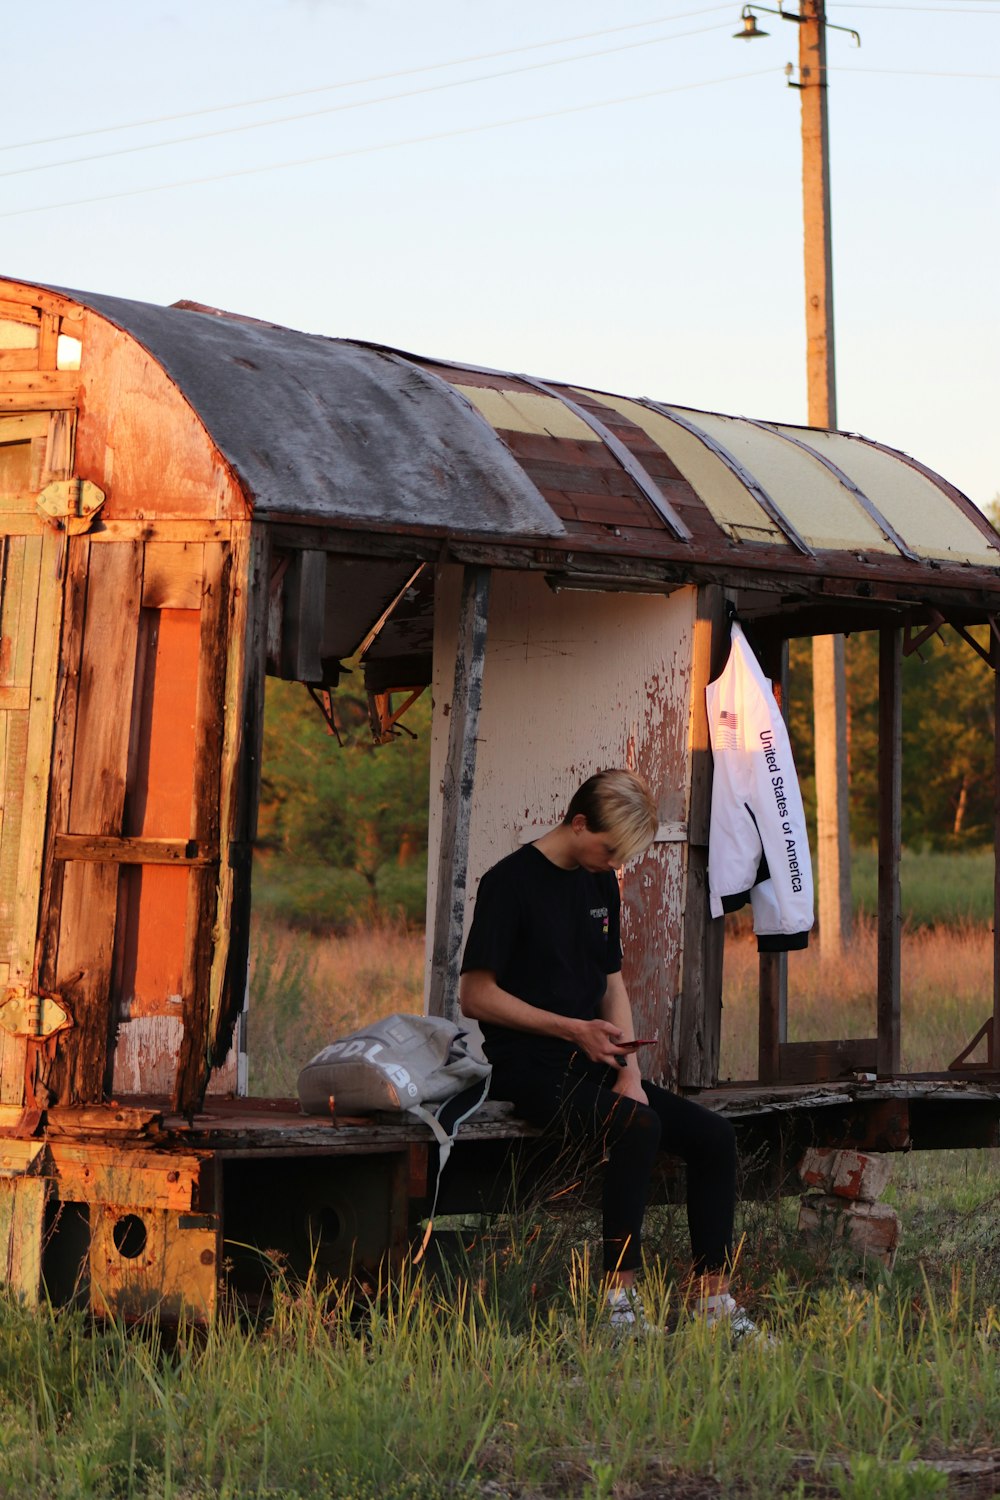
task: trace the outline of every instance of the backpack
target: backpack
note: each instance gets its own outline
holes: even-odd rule
[[[433,1222],[441,1176],[459,1127],[482,1105],[488,1092],[491,1066],[472,1044],[469,1032],[445,1018],[395,1013],[323,1048],[299,1073],[297,1088],[302,1111],[309,1114],[395,1112],[409,1114],[429,1127],[439,1146],[438,1172],[427,1235],[416,1260],[421,1259]]]

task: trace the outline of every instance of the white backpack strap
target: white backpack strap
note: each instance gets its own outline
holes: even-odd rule
[[[432,1233],[442,1175],[460,1126],[478,1110],[486,1099],[490,1080],[488,1075],[483,1081],[479,1092],[459,1118],[454,1121],[450,1136],[433,1113],[424,1105],[411,1105],[406,1112],[427,1125],[434,1135],[439,1147],[438,1169],[433,1200],[426,1230],[420,1246],[413,1259],[413,1265],[419,1264],[423,1257]]]

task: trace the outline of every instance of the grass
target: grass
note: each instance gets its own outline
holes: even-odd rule
[[[993,970],[992,933],[986,926],[966,922],[957,927],[905,925],[901,945],[901,1046],[903,1071],[941,1070],[960,1053],[992,1011]],[[873,918],[857,917],[852,942],[841,958],[824,958],[818,943],[788,956],[788,1039],[794,1041],[875,1036],[877,935]],[[735,922],[727,935],[723,975],[723,1014],[720,1076],[724,1079],[746,1079],[756,1077],[758,959],[755,941],[746,922]]]
[[[585,1213],[538,1201],[487,1226],[453,1226],[421,1267],[406,1266],[384,1284],[286,1285],[277,1266],[273,1316],[256,1324],[228,1309],[209,1330],[183,1330],[167,1344],[156,1331],[96,1326],[74,1309],[28,1311],[0,1297],[0,1497],[31,1495],[37,1500],[472,1500],[725,1500],[759,1496],[822,1500],[908,1500],[947,1492],[937,1461],[993,1453],[1000,1419],[1000,1152],[919,1153],[897,1158],[886,1198],[902,1216],[904,1238],[894,1272],[845,1260],[843,1251],[807,1252],[794,1231],[795,1201],[740,1204],[739,1296],[780,1335],[777,1347],[731,1346],[687,1317],[682,1290],[688,1239],[683,1208],[651,1209],[647,1237],[646,1311],[671,1334],[617,1339],[606,1328],[587,1257],[598,1227]],[[250,1055],[255,1093],[292,1093],[298,1068],[319,1046],[377,1014],[422,1008],[424,939],[398,923],[344,937],[319,938],[266,919],[255,926]],[[955,1052],[983,1019],[990,994],[990,933],[969,922],[954,932],[910,925],[904,936],[904,1054],[911,1067],[937,1065]],[[851,953],[838,965],[824,965],[816,949],[792,957],[791,1035],[867,1034],[873,1012],[874,940],[870,921],[861,921]],[[756,1026],[756,945],[737,929],[727,937],[724,1045],[734,1073],[752,1073]]]
[[[422,1012],[424,988],[424,938],[400,922],[385,922],[342,936],[322,938],[273,920],[258,918],[254,924],[251,955],[249,1034],[250,1092],[257,1096],[288,1097],[294,1095],[298,1071],[320,1048],[371,1020],[396,1012]]]
[[[959,854],[909,849],[903,849],[900,868],[901,895],[906,919],[911,926],[987,924],[992,922],[994,907],[994,856],[991,848]],[[859,849],[852,852],[852,893],[856,910],[871,917],[877,910],[877,852],[872,849]]]
[[[919,1307],[887,1290],[830,1289],[807,1295],[778,1284],[766,1305],[778,1346],[737,1348],[687,1317],[670,1283],[654,1274],[646,1284],[647,1311],[676,1330],[670,1336],[616,1337],[609,1333],[584,1258],[573,1261],[559,1295],[510,1317],[504,1259],[495,1254],[479,1279],[444,1282],[407,1268],[388,1286],[323,1293],[313,1285],[280,1295],[273,1320],[263,1333],[226,1318],[199,1338],[185,1332],[168,1351],[155,1334],[91,1328],[78,1313],[27,1312],[0,1303],[0,1484],[3,1494],[67,1500],[231,1500],[252,1496],[265,1500],[438,1500],[443,1497],[799,1496],[917,1496],[943,1493],[942,1478],[925,1461],[992,1446],[1000,1419],[996,1309],[982,1310],[961,1280],[944,1298],[926,1296]]]

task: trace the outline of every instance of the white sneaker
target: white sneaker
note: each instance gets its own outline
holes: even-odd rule
[[[776,1342],[773,1336],[761,1329],[729,1293],[717,1293],[704,1298],[694,1310],[694,1317],[703,1317],[707,1327],[722,1329],[727,1332],[734,1343],[747,1340],[773,1346]]]
[[[650,1333],[659,1331],[646,1319],[639,1294],[630,1288],[618,1287],[607,1290],[607,1301],[610,1326],[617,1331]]]

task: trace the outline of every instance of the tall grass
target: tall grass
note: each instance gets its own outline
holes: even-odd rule
[[[411,1270],[365,1296],[346,1286],[325,1296],[313,1285],[279,1298],[273,1321],[263,1334],[223,1319],[199,1338],[185,1334],[167,1351],[155,1335],[91,1329],[78,1314],[29,1313],[0,1303],[0,1493],[49,1500],[234,1500],[252,1496],[264,1500],[426,1500],[470,1496],[621,1496],[638,1494],[912,1496],[942,1493],[941,1477],[920,1462],[993,1444],[1000,1416],[996,1311],[978,1311],[965,1284],[916,1307],[885,1292],[829,1291],[809,1300],[777,1286],[766,1308],[780,1343],[737,1348],[688,1317],[667,1281],[650,1277],[646,1309],[672,1336],[616,1337],[610,1332],[584,1261],[575,1262],[558,1299],[534,1309],[520,1332],[505,1313],[502,1271],[447,1287]],[[704,1489],[680,1488],[680,1476],[702,1476]]]
[[[284,1098],[294,1095],[298,1071],[322,1046],[358,1028],[361,1024],[395,1012],[422,1012],[424,987],[424,938],[399,922],[358,928],[348,936],[321,938],[282,923],[258,918],[254,925],[251,960],[248,1056],[251,1094]]]

